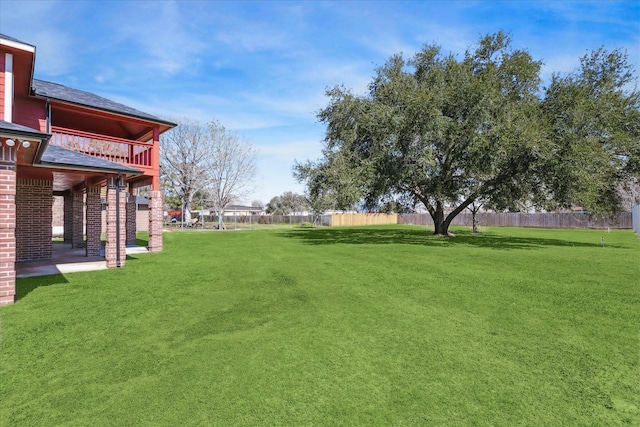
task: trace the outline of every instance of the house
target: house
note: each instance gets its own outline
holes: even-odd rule
[[[136,197],[126,197],[140,187],[149,187],[149,251],[162,251],[162,226],[163,198],[160,189],[160,135],[175,126],[175,124],[88,92],[33,78],[36,47],[0,33],[0,305],[15,302],[15,261],[50,259],[52,254],[52,205],[54,196],[62,196],[64,205],[63,240],[75,248],[84,247],[87,256],[101,256],[101,232],[106,234],[105,260],[108,267],[122,267],[126,258],[126,245],[135,243]],[[106,201],[106,227],[102,227],[102,196]]]
[[[264,214],[263,209],[259,207],[239,205],[228,205],[224,210],[223,217],[249,216],[254,215],[260,215]],[[208,209],[196,210],[192,210],[192,215],[197,216],[217,216],[216,208],[210,208]]]

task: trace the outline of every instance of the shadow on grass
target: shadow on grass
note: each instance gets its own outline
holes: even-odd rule
[[[469,245],[479,247],[505,250],[516,249],[537,249],[550,246],[563,247],[599,247],[599,243],[590,243],[570,241],[561,239],[528,237],[526,238],[492,234],[490,233],[474,234],[469,231],[455,230],[456,237],[447,237],[434,235],[431,231],[416,229],[368,228],[328,228],[306,229],[296,229],[280,234],[287,238],[298,239],[312,245],[349,244],[399,244],[433,246]]]
[[[22,278],[16,279],[16,299],[19,300],[26,297],[31,292],[40,287],[68,283],[67,279],[65,278],[63,274],[52,274],[54,275],[39,276]]]
[[[40,287],[69,283],[62,272],[57,274],[48,274],[40,276],[35,276],[19,278],[16,281],[16,299],[19,300],[27,296],[31,292]],[[136,256],[126,255],[125,261],[130,262],[137,261],[140,259]],[[79,271],[76,273],[91,273],[90,269],[89,271]],[[69,274],[76,274],[74,273],[66,273]]]

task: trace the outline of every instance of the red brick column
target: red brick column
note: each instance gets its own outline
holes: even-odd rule
[[[86,187],[86,256],[100,256],[101,240],[102,214],[100,194],[101,187]]]
[[[16,183],[16,174],[12,166],[0,165],[0,305],[12,304],[15,300],[15,253],[16,247],[15,232],[16,204],[15,206]]]
[[[136,195],[129,193],[128,196],[128,200],[126,206],[126,245],[136,245]]]
[[[120,266],[124,266],[126,257],[126,191],[120,190],[119,211],[119,216],[120,228],[117,227],[118,217],[118,212],[116,208],[116,196],[117,192],[116,185],[116,178],[109,178],[107,188],[106,237],[106,241],[105,256],[108,268],[118,267],[118,260],[117,241],[118,235],[120,242]]]
[[[163,244],[162,239],[163,213],[163,193],[160,191],[150,191],[148,195],[149,201],[149,240],[148,251],[153,252],[162,251]]]
[[[50,259],[52,254],[52,228],[53,184],[52,180],[44,179],[25,179],[21,178],[16,181],[16,257],[17,261],[28,260]]]
[[[72,248],[80,248],[84,247],[84,199],[84,192],[78,192],[73,194],[72,211]]]
[[[72,244],[73,240],[73,194],[66,194],[63,198],[63,233],[64,243]]]

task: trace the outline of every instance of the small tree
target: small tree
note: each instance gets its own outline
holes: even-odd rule
[[[222,220],[225,208],[234,201],[243,198],[250,192],[252,183],[256,172],[256,165],[255,161],[256,151],[251,145],[244,141],[236,134],[230,132],[223,126],[216,121],[211,121],[206,128],[206,137],[210,143],[209,152],[205,159],[204,168],[206,190],[212,204],[218,215],[218,228],[223,229]]]
[[[290,226],[292,222],[291,215],[296,212],[309,209],[309,205],[306,198],[302,195],[288,191],[279,196],[273,197],[267,205],[266,211],[270,214],[283,215],[289,215]]]
[[[345,153],[324,149],[325,161],[315,162],[309,160],[303,163],[295,162],[293,169],[293,175],[297,181],[306,185],[306,192],[305,197],[309,206],[316,216],[330,210],[352,210],[362,197],[362,192],[357,168],[350,168],[349,162],[343,157]]]
[[[163,186],[168,194],[168,199],[183,211],[183,220],[189,223],[191,219],[191,208],[195,202],[201,207],[204,203],[212,203],[218,214],[220,229],[222,224],[222,217],[224,210],[232,201],[245,195],[255,174],[255,150],[238,136],[228,131],[215,120],[206,125],[181,119],[179,125],[162,136],[161,165],[161,175]]]
[[[472,233],[478,233],[478,227],[477,214],[484,204],[484,202],[477,200],[473,202],[466,208],[471,212],[472,216]]]
[[[191,209],[195,194],[204,187],[206,180],[204,165],[209,154],[209,142],[203,129],[199,123],[181,120],[176,127],[162,135],[161,146],[161,180],[166,199],[173,208],[182,210],[183,221],[189,222],[191,218]]]
[[[263,201],[261,200],[256,199],[251,202],[251,206],[254,208],[257,208],[262,211],[265,209],[265,205]]]

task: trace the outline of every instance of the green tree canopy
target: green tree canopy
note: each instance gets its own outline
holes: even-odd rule
[[[476,49],[466,51],[461,60],[452,54],[444,55],[438,46],[427,46],[408,62],[400,55],[392,56],[385,65],[377,69],[367,95],[359,96],[340,86],[328,89],[329,105],[319,112],[319,118],[327,127],[323,160],[295,165],[294,176],[306,182],[311,198],[333,194],[332,200],[340,200],[343,205],[363,199],[368,206],[375,206],[380,199],[396,195],[410,197],[424,205],[434,220],[436,234],[446,234],[453,218],[474,202],[481,199],[490,206],[517,208],[527,203],[548,207],[595,200],[600,207],[606,199],[595,197],[578,197],[594,188],[588,182],[567,186],[563,179],[580,177],[586,161],[593,170],[605,162],[618,172],[622,169],[630,171],[637,156],[637,107],[637,94],[627,95],[623,88],[631,77],[614,79],[624,67],[613,68],[610,85],[602,85],[603,90],[617,92],[621,98],[614,108],[625,106],[624,112],[610,112],[593,126],[597,128],[615,116],[620,122],[618,144],[600,157],[581,156],[582,163],[574,161],[573,155],[584,154],[582,150],[567,151],[567,157],[557,156],[569,142],[559,137],[556,128],[571,133],[575,144],[583,144],[583,136],[563,122],[553,125],[551,118],[563,113],[564,104],[553,103],[550,97],[541,100],[540,61],[534,60],[526,51],[512,49],[507,34],[500,32],[481,38]],[[585,78],[597,82],[603,79],[603,72],[587,73],[584,68],[577,76],[555,77],[548,92],[561,91],[574,81],[580,86]],[[620,52],[612,57],[603,51],[598,58],[583,63],[589,70],[624,57]],[[576,109],[582,108],[581,96],[592,100],[594,105],[587,108],[609,111],[585,89],[572,99]],[[622,179],[623,173],[598,173],[587,177],[592,180]],[[613,185],[598,186],[597,192]],[[612,135],[599,135],[606,139]]]
[[[632,184],[640,172],[640,92],[631,86],[634,82],[633,70],[628,62],[626,53],[618,50],[609,52],[601,48],[582,57],[577,71],[565,76],[555,74],[546,92],[542,105],[549,138],[554,142],[554,156],[545,166],[545,182],[551,195],[552,206],[568,207],[574,205],[580,206],[595,214],[614,214],[620,210],[622,203],[621,190]],[[545,205],[542,199],[539,204]]]
[[[309,204],[304,196],[293,192],[287,191],[281,195],[273,197],[266,205],[266,213],[278,215],[289,215],[295,212],[304,211],[309,209]]]

